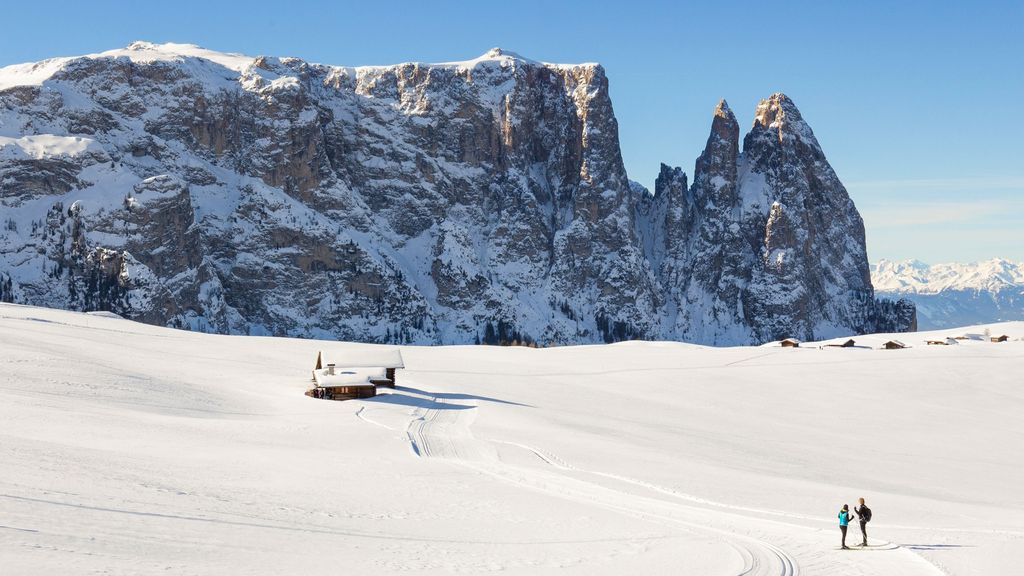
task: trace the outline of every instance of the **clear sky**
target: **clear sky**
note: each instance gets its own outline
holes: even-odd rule
[[[688,174],[707,139],[713,107],[725,96],[746,129],[758,100],[780,90],[796,101],[864,216],[871,260],[916,258],[930,263],[1024,257],[1024,0],[967,2],[928,1],[696,2],[518,0],[506,2],[387,1],[321,2],[298,0],[228,2],[119,2],[92,0],[71,2],[21,2],[4,5],[0,65],[107,50],[138,40],[194,43],[212,49],[256,55],[295,56],[324,64],[355,65],[469,59],[496,45],[538,60],[557,62],[602,62],[608,74],[629,177],[651,187],[660,162],[684,167]]]

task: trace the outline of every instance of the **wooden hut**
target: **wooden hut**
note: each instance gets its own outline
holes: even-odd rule
[[[959,341],[956,339],[951,337],[943,340],[931,340],[925,341],[929,345],[944,345],[959,344]]]
[[[990,337],[990,341],[995,343],[1008,341],[1009,338],[1008,335],[1003,334],[1005,335],[995,336]]]
[[[855,346],[855,342],[853,339],[849,339],[843,343],[837,344],[827,344],[826,347],[852,348]]]
[[[895,340],[891,340],[883,343],[883,348],[888,350],[897,349],[902,349],[907,348],[906,344],[902,343],[901,341]]]
[[[314,398],[332,400],[346,400],[375,397],[376,393],[376,386],[369,383],[355,383],[344,385],[331,385],[317,386],[306,391],[306,395]]]
[[[405,366],[400,351],[396,349],[358,349],[339,353],[335,356],[319,351],[313,373],[314,387],[306,394],[312,397],[336,400],[374,397],[378,387],[394,388],[396,370]]]
[[[793,338],[788,338],[781,341],[780,343],[782,347],[787,347],[796,348],[800,346],[801,341],[797,339]]]

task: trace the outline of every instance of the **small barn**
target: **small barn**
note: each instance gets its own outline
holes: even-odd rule
[[[950,337],[943,340],[926,340],[927,345],[948,345],[959,344],[959,341],[954,338]]]
[[[825,345],[826,347],[849,348],[853,348],[855,345],[855,341],[852,339],[848,339],[847,341],[837,344],[829,344]]]
[[[907,348],[907,345],[897,340],[891,340],[883,343],[883,348],[888,350],[897,349],[902,349]]]
[[[339,381],[333,381],[327,380],[306,391],[306,395],[314,398],[330,400],[345,400],[366,398],[370,398],[376,396],[376,386],[365,381],[356,381],[343,384]]]
[[[336,370],[361,372],[373,377],[375,384],[395,388],[396,370],[405,368],[403,358],[399,349],[383,349],[381,350],[355,351],[330,355],[322,351],[318,352],[316,363],[314,370],[323,370],[333,365]]]
[[[780,343],[782,347],[787,347],[796,348],[800,346],[801,341],[797,339],[793,338],[788,338],[781,341]]]
[[[313,373],[314,387],[306,393],[311,397],[335,400],[342,400],[374,397],[379,387],[395,388],[396,370],[405,366],[400,351],[396,349],[384,349],[380,350],[365,350],[347,351],[333,355],[319,351]]]
[[[990,337],[990,341],[996,343],[1001,342],[1005,342],[1009,340],[1009,336],[1004,334],[1005,335],[995,336]]]

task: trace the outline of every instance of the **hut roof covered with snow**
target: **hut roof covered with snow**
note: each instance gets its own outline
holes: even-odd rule
[[[359,348],[327,353],[319,351],[313,373],[314,389],[306,394],[316,397],[338,400],[371,397],[375,395],[377,387],[395,388],[396,370],[405,367],[400,350],[385,348]]]
[[[319,351],[315,369],[322,369],[332,363],[337,369],[370,367],[377,368],[392,369],[405,368],[400,349],[367,349],[333,352]]]

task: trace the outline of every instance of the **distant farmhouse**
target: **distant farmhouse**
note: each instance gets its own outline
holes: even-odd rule
[[[842,348],[852,348],[855,346],[855,342],[853,339],[849,339],[844,342],[837,344],[826,344],[825,347]]]
[[[793,338],[788,338],[781,341],[780,343],[782,347],[789,347],[796,348],[800,346],[801,341],[797,339]]]
[[[396,369],[404,369],[404,362],[399,349],[384,349],[382,350],[362,350],[344,351],[336,356],[331,356],[322,351],[318,353],[313,373],[313,387],[305,393],[310,397],[333,400],[343,400],[374,397],[379,387],[395,388]]]
[[[907,345],[900,341],[896,340],[891,340],[883,343],[883,348],[888,350],[895,349],[902,349],[907,348]]]

